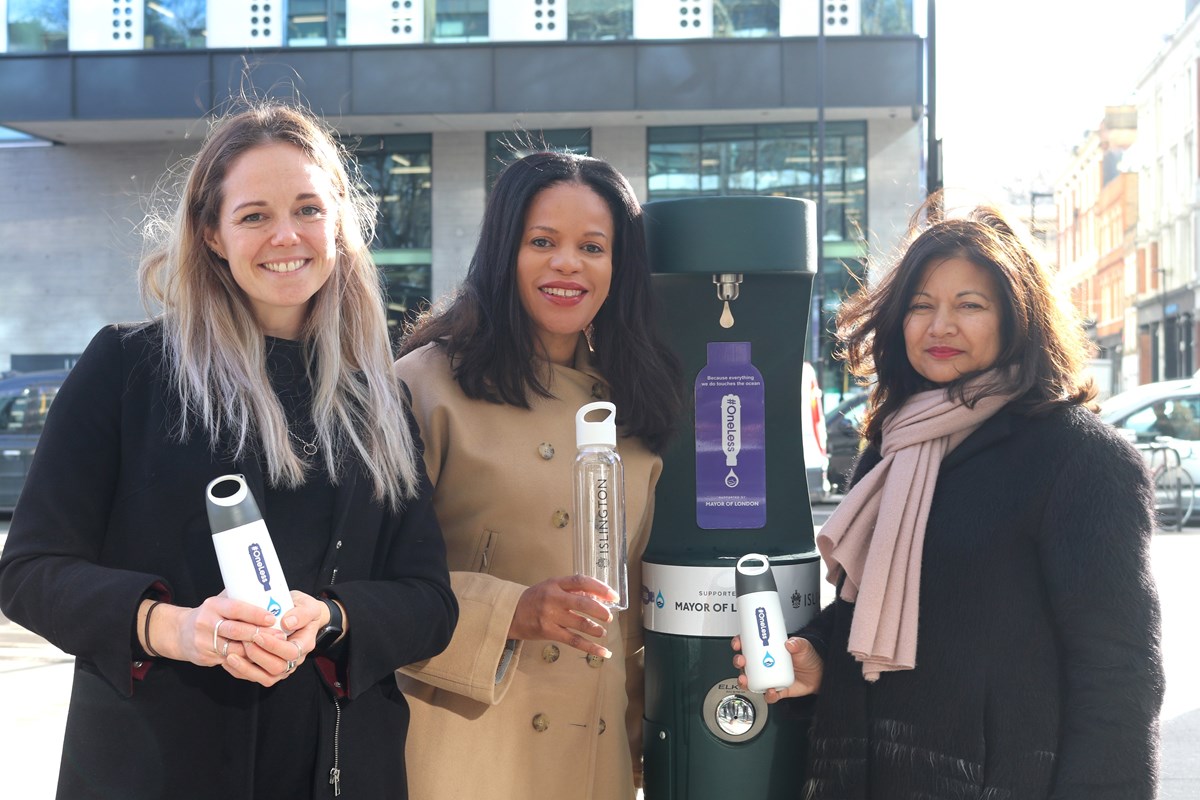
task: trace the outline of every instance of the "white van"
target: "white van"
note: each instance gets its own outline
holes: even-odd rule
[[[808,490],[810,502],[823,502],[828,499],[830,491],[828,476],[829,461],[826,443],[827,432],[822,402],[822,392],[819,386],[814,368],[808,362],[804,362],[802,375],[801,412],[802,446]]]

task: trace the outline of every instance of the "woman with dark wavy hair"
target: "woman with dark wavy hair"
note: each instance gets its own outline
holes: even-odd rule
[[[572,463],[575,450],[575,412],[584,404],[602,398],[615,403],[625,477],[630,586],[640,586],[640,556],[648,538],[661,454],[680,406],[680,369],[654,332],[640,208],[627,181],[604,160],[543,151],[516,161],[503,171],[487,203],[479,241],[463,287],[447,306],[423,317],[403,345],[397,371],[413,389],[437,514],[446,538],[453,586],[462,610],[458,632],[443,655],[399,671],[413,714],[408,754],[414,795],[429,800],[471,797],[524,798],[536,796],[604,800],[631,800],[640,766],[641,692],[641,624],[637,609],[611,614],[601,602],[610,598],[604,584],[573,574]]]
[[[1077,316],[1053,292],[1050,274],[996,209],[980,207],[961,218],[936,218],[913,230],[915,237],[894,269],[847,301],[838,314],[838,337],[851,372],[863,379],[876,378],[863,431],[869,444],[856,466],[851,489],[816,538],[837,596],[813,622],[788,641],[798,680],[783,692],[768,691],[768,701],[817,693],[805,797],[818,799],[1017,798],[1024,800],[1148,800],[1156,795],[1158,723],[1163,687],[1158,601],[1150,571],[1151,492],[1144,462],[1135,450],[1098,419],[1089,404],[1095,392],[1082,371],[1089,348]]]

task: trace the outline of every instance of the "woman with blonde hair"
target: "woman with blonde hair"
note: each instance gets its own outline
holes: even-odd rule
[[[268,101],[218,121],[190,165],[173,220],[152,221],[139,275],[144,300],[158,312],[149,322],[101,329],[70,374],[53,405],[0,561],[0,605],[6,615],[77,657],[59,780],[59,797],[192,798],[405,797],[404,745],[409,714],[392,678],[395,667],[435,655],[446,645],[458,615],[414,425],[393,375],[380,282],[367,250],[374,209],[349,177],[338,142],[309,112]],[[295,606],[281,618],[225,595],[206,516],[204,489],[215,477],[242,473],[271,533]]]

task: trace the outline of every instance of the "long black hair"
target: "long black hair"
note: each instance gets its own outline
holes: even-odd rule
[[[530,394],[551,397],[537,354],[534,326],[521,302],[516,281],[517,256],[523,238],[527,211],[534,197],[543,190],[563,183],[589,187],[607,203],[614,225],[613,272],[609,295],[592,322],[593,363],[608,383],[619,421],[628,433],[642,439],[655,453],[664,450],[683,401],[680,363],[658,337],[653,320],[650,274],[647,260],[641,208],[627,180],[605,160],[563,152],[537,152],[510,164],[499,176],[485,209],[479,240],[463,284],[448,306],[421,314],[401,346],[401,356],[434,341],[447,350],[458,383],[468,397],[528,408]]]

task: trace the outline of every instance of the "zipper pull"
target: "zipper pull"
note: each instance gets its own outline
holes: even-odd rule
[[[333,785],[335,796],[340,796],[340,769],[335,767],[330,770],[329,783]]]

